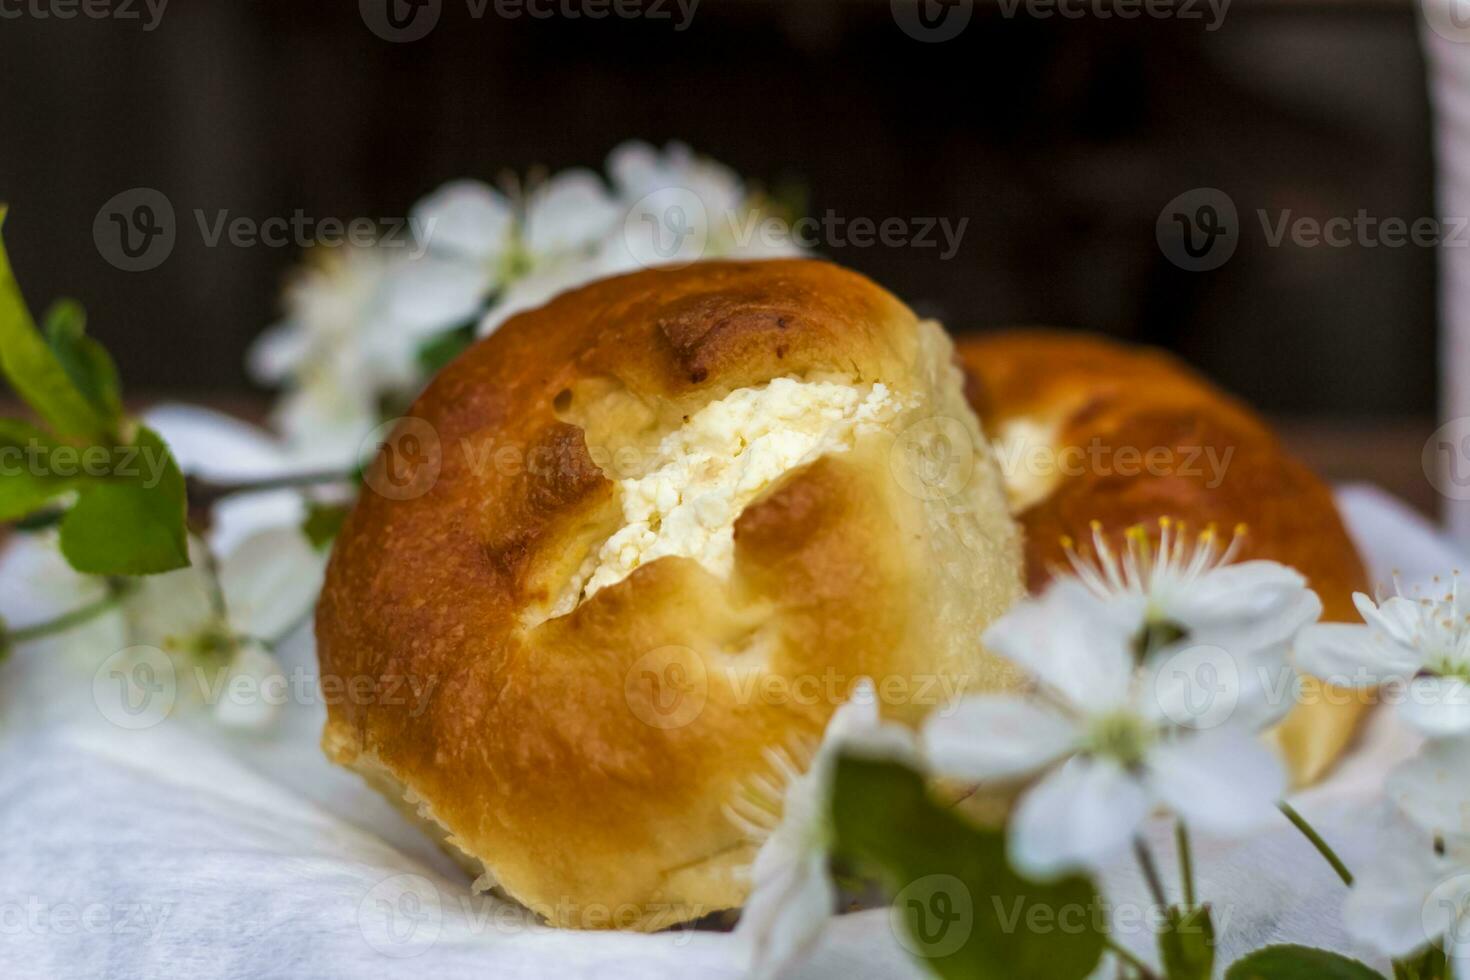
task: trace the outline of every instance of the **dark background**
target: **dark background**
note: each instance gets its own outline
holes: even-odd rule
[[[805,189],[808,214],[970,218],[958,256],[941,262],[935,249],[833,247],[828,256],[864,271],[959,332],[1030,322],[1080,327],[1167,345],[1273,414],[1350,419],[1430,416],[1435,406],[1435,252],[1421,247],[1268,247],[1255,210],[1325,217],[1433,215],[1429,114],[1413,4],[1234,2],[1216,32],[1204,20],[1012,18],[981,2],[957,39],[924,45],[899,30],[887,0],[703,0],[685,32],[668,20],[471,18],[463,0],[447,0],[438,28],[416,43],[387,43],[368,30],[353,0],[174,0],[152,33],[137,20],[0,19],[0,197],[13,205],[5,234],[33,307],[70,293],[90,307],[93,331],[114,349],[132,391],[220,397],[250,390],[241,359],[251,338],[278,315],[278,288],[296,250],[204,245],[192,211],[265,218],[302,209],[312,217],[397,216],[444,179],[539,166],[601,165],[608,150],[625,138],[682,139],[771,190]],[[159,269],[127,274],[106,263],[92,240],[93,217],[110,197],[135,185],[161,189],[178,211],[179,245]],[[1194,274],[1171,265],[1155,242],[1155,221],[1170,198],[1201,185],[1224,189],[1240,209],[1240,247],[1221,269]]]

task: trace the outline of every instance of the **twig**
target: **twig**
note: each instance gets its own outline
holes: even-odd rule
[[[1345,885],[1352,887],[1354,879],[1352,874],[1334,851],[1308,822],[1289,804],[1283,801],[1278,804],[1279,809],[1287,818],[1313,845],[1338,875]]]
[[[1169,904],[1153,856],[1144,840],[1140,837],[1134,837],[1133,846],[1147,885],[1157,905],[1162,909],[1166,908]]]
[[[1176,841],[1183,891],[1184,905],[1186,910],[1192,910],[1195,905],[1195,893],[1192,856],[1189,833],[1186,825],[1182,819],[1176,822]]]
[[[192,508],[207,508],[227,497],[239,494],[347,483],[353,479],[353,474],[340,471],[318,471],[252,480],[234,481],[217,481],[191,475],[185,477],[187,497]]]
[[[48,620],[4,632],[7,647],[35,640],[79,626],[115,607],[129,589],[121,580],[107,579],[107,594],[99,598]]]

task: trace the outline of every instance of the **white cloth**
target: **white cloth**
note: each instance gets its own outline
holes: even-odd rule
[[[0,669],[0,963],[7,978],[320,977],[670,978],[741,976],[742,955],[729,934],[688,930],[652,935],[557,931],[488,896],[471,897],[470,880],[374,792],[325,760],[316,744],[325,712],[313,684],[285,707],[278,727],[268,736],[231,735],[202,718],[168,721],[147,730],[127,732],[105,721],[93,700],[93,676],[44,642],[18,651]],[[1195,841],[1199,894],[1213,903],[1222,939],[1221,962],[1266,942],[1292,941],[1347,948],[1337,914],[1344,890],[1315,852],[1283,821],[1242,842]],[[1375,718],[1357,750],[1329,782],[1303,795],[1299,804],[1350,862],[1372,850],[1381,776],[1389,764],[1414,750],[1413,740],[1385,714]],[[1368,488],[1347,488],[1339,496],[1346,518],[1380,579],[1397,567],[1408,581],[1460,563],[1433,528],[1392,499]],[[802,978],[925,976],[895,941],[882,910],[835,917],[814,954],[794,972]],[[203,413],[176,412],[161,426],[188,466],[208,456],[243,458],[256,435],[226,431]],[[45,615],[36,582],[7,569],[0,580],[0,614],[19,624]],[[1142,901],[1139,877],[1128,861],[1106,877],[1109,901],[1126,915]],[[285,666],[315,676],[308,629],[282,651]],[[1170,887],[1174,887],[1171,830],[1161,823],[1152,836]],[[1119,938],[1143,952],[1152,938],[1141,929]]]

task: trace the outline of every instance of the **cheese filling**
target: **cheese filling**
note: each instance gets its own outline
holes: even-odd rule
[[[764,386],[738,390],[704,407],[662,439],[644,476],[618,481],[625,525],[590,554],[553,614],[563,614],[601,589],[622,580],[639,566],[666,555],[694,558],[717,576],[728,577],[733,567],[733,524],[745,507],[785,473],[829,453],[851,450],[858,435],[889,424],[903,406],[884,384],[861,385],[777,379]]]

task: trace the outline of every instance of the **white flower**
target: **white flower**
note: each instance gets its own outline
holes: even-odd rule
[[[1281,764],[1252,732],[1272,714],[1246,702],[1261,699],[1261,689],[1242,678],[1220,690],[1193,690],[1200,679],[1194,672],[1173,669],[1190,648],[1182,637],[1142,658],[1138,643],[1149,621],[1141,606],[1134,620],[1120,614],[1114,589],[1105,600],[1077,579],[1059,578],[1039,600],[1023,601],[990,627],[983,639],[988,649],[1021,665],[1040,685],[1034,696],[990,694],[963,699],[950,716],[931,716],[924,730],[924,745],[935,771],[969,780],[1015,778],[1050,769],[1023,797],[1012,817],[1009,847],[1012,863],[1023,873],[1045,877],[1078,868],[1095,868],[1128,843],[1151,810],[1164,805],[1190,823],[1216,832],[1237,833],[1266,817],[1287,788]],[[1230,631],[1237,636],[1263,632],[1243,621]],[[1213,697],[1231,699],[1222,718],[1214,709]],[[1171,609],[1182,608],[1186,597],[1174,594]]]
[[[1443,949],[1452,964],[1452,976],[1470,976],[1470,838],[1459,836],[1432,837],[1396,828],[1383,836],[1368,865],[1360,869],[1344,903],[1343,915],[1350,934],[1392,958],[1406,957],[1434,945]]]
[[[701,259],[726,258],[758,259],[801,255],[803,251],[784,223],[764,210],[732,170],[714,161],[698,156],[684,143],[669,143],[662,151],[642,141],[629,141],[612,150],[607,168],[625,211],[620,233],[609,239],[603,254],[603,265],[610,271],[622,272],[668,264],[684,264]]]
[[[1394,826],[1391,832],[1381,834],[1382,844],[1359,874],[1343,910],[1346,922],[1352,932],[1386,955],[1397,958],[1416,952],[1431,942],[1440,947],[1455,961],[1455,976],[1470,976],[1470,738],[1430,740],[1419,755],[1392,771],[1385,784],[1386,793],[1413,827]]]
[[[287,390],[274,416],[295,457],[316,465],[355,465],[365,437],[380,421],[384,399],[410,397],[419,385],[418,350],[428,337],[426,330],[391,315],[385,284],[400,260],[396,251],[383,247],[345,245],[314,247],[285,292],[286,317],[256,340],[249,355],[252,374],[263,383],[284,385]]]
[[[531,275],[558,275],[575,284],[601,276],[592,260],[599,244],[615,225],[621,214],[597,174],[576,168],[557,175],[531,190],[519,215],[512,201],[487,185],[474,181],[456,181],[436,191],[414,208],[413,226],[427,229],[426,254],[405,264],[393,280],[391,309],[396,317],[414,324],[416,329],[440,331],[463,325],[478,317],[494,294],[503,298],[518,280]],[[506,317],[483,319],[481,332],[492,332]]]
[[[1470,840],[1470,738],[1450,738],[1429,741],[1417,756],[1395,769],[1386,780],[1385,791],[1401,811],[1418,826],[1439,837],[1459,836]]]
[[[614,148],[607,160],[608,173],[624,207],[629,208],[648,195],[672,189],[689,189],[713,212],[722,213],[740,208],[747,194],[740,179],[733,170],[711,159],[697,155],[684,143],[675,141],[666,145],[662,151],[645,141],[629,140]]]
[[[1361,592],[1353,596],[1364,624],[1319,624],[1303,632],[1295,648],[1298,668],[1340,687],[1366,688],[1387,685],[1402,686],[1404,695],[1397,710],[1405,721],[1428,737],[1442,737],[1470,734],[1470,590],[1460,592],[1458,572],[1452,576],[1447,590],[1437,597],[1410,597],[1399,593],[1376,604]],[[1443,586],[1436,577],[1435,588]]]
[[[542,305],[560,293],[599,279],[653,265],[709,257],[764,257],[800,254],[783,225],[764,213],[733,172],[674,143],[661,152],[643,143],[627,143],[614,150],[608,162],[616,193],[594,171],[572,168],[533,185],[518,201],[479,181],[461,180],[446,184],[420,201],[410,215],[415,241],[313,249],[306,267],[286,291],[287,316],[258,340],[251,352],[251,368],[258,380],[287,388],[274,417],[298,459],[316,465],[357,465],[369,434],[385,417],[385,407],[411,398],[426,379],[419,355],[428,341],[474,324],[480,336],[492,333],[511,316]]]
[[[560,294],[613,274],[619,271],[606,264],[600,254],[592,257],[544,264],[535,270],[508,283],[498,295],[479,323],[477,333],[481,336],[488,336],[515,315],[542,306]]]
[[[760,778],[749,795],[738,797],[726,810],[731,819],[751,836],[763,840],[752,867],[753,887],[735,930],[736,938],[748,947],[752,974],[770,977],[811,948],[834,909],[837,893],[828,870],[828,811],[835,765],[840,751],[852,751],[871,756],[909,759],[914,757],[914,735],[902,725],[880,722],[878,701],[870,681],[864,678],[853,688],[848,701],[836,709],[804,774],[785,752],[770,750],[767,755],[778,783]]]
[[[1166,641],[1186,634],[1192,643],[1210,643],[1233,651],[1250,651],[1284,642],[1321,615],[1321,603],[1298,572],[1277,562],[1258,560],[1234,563],[1246,537],[1246,527],[1238,524],[1228,544],[1224,546],[1212,525],[1191,540],[1184,525],[1161,517],[1158,543],[1155,547],[1142,524],[1127,529],[1125,549],[1120,556],[1111,549],[1098,522],[1092,522],[1094,561],[1083,559],[1065,538],[1069,560],[1079,579],[1128,623],[1140,623]]]
[[[170,655],[187,678],[200,678],[198,696],[211,703],[218,721],[235,727],[262,728],[274,719],[278,706],[261,697],[230,698],[231,686],[239,677],[256,693],[269,679],[282,673],[269,648],[305,621],[320,587],[325,559],[296,528],[279,527],[254,533],[218,561],[217,574],[211,574],[210,559],[202,543],[191,541],[191,566],[166,574],[141,578],[120,606],[132,644],[159,649]]]

